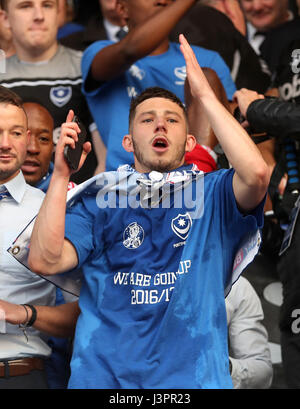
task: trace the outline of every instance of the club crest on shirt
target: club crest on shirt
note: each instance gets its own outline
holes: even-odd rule
[[[129,69],[130,74],[134,77],[140,80],[141,82],[144,79],[146,74],[144,70],[140,69],[137,65],[132,65]]]
[[[128,249],[136,249],[142,245],[144,238],[144,231],[142,227],[136,222],[132,222],[134,223],[129,224],[124,231],[123,236],[123,245]]]
[[[188,212],[184,214],[178,214],[177,218],[172,219],[171,226],[173,231],[177,236],[183,240],[186,240],[188,236],[192,224],[192,220],[190,215]]]
[[[61,107],[67,104],[70,100],[72,96],[72,87],[70,86],[58,86],[56,87],[52,87],[50,91],[50,99],[54,105],[58,106],[56,107]]]
[[[175,76],[180,80],[178,80],[174,83],[177,85],[184,85],[184,84],[186,77],[186,66],[181,66],[183,67],[176,67],[174,70]]]

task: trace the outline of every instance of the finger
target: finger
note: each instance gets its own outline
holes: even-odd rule
[[[62,149],[64,149],[65,146],[69,146],[73,149],[75,149],[76,142],[75,141],[72,137],[65,136],[67,137],[64,137],[62,145]]]
[[[89,142],[85,142],[83,145],[83,149],[79,165],[77,170],[79,170],[81,168],[85,161],[92,148],[91,143]]]
[[[185,39],[185,37],[183,34],[179,34],[179,41],[181,45],[184,41]]]
[[[77,127],[72,128],[72,126],[74,126],[72,122],[70,127],[70,125],[69,124],[65,124],[62,128],[61,133],[62,138],[66,136],[72,137],[77,143],[78,139],[78,136]]]
[[[198,61],[197,61],[196,57],[192,48],[183,34],[180,34],[180,42],[182,47],[181,48],[185,56],[193,63],[198,65]]]
[[[237,90],[236,92],[235,90],[235,94],[234,92],[233,98],[238,99],[239,95],[240,97],[241,91],[242,90]]]
[[[89,142],[85,142],[83,145],[83,154],[87,156],[90,152],[92,148],[91,143]]]
[[[74,117],[74,112],[73,110],[69,110],[66,120],[66,122],[72,122],[72,121]]]
[[[288,180],[287,174],[284,174],[284,175],[281,180],[278,186],[278,193],[281,195],[283,195],[286,187],[287,185],[287,178]]]
[[[241,125],[244,129],[248,128],[250,126],[248,121],[246,120],[242,122]]]

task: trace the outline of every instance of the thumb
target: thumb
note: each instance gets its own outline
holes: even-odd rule
[[[83,145],[83,150],[81,156],[79,165],[77,171],[82,167],[86,159],[92,148],[91,143],[89,142],[85,142]]]

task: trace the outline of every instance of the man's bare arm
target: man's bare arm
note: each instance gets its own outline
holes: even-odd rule
[[[97,129],[92,132],[92,138],[93,146],[98,163],[96,168],[94,172],[94,175],[98,174],[105,171],[106,159],[107,149],[104,143],[98,130]]]
[[[201,103],[191,95],[191,93],[188,81],[185,81],[185,101],[187,110],[189,125],[189,132],[195,136],[197,143],[208,146],[212,149],[219,143],[213,131],[209,120]],[[230,111],[230,105],[226,95],[226,92],[221,81],[215,71],[211,68],[203,67],[202,70],[207,80],[220,102],[225,106],[228,111]]]
[[[168,40],[168,36],[170,32],[183,15],[198,1],[196,0],[177,0],[162,8],[146,21],[131,29],[124,39],[116,43],[102,49],[95,57],[92,63],[91,70],[91,75],[94,80],[98,82],[104,82],[115,78],[127,69],[136,61],[150,54],[164,42]]]
[[[66,200],[69,180],[72,172],[64,158],[64,149],[67,144],[73,147],[78,139],[77,133],[81,131],[75,122],[71,122],[74,116],[73,110],[68,115],[66,123],[62,125],[60,137],[56,147],[55,160],[55,165],[50,184],[35,223],[32,234],[30,244],[30,249],[28,261],[30,269],[39,274],[49,275],[70,270],[76,267],[78,263],[77,253],[74,247],[69,241],[64,238],[65,224]],[[80,160],[79,169],[83,164],[91,148],[90,142],[86,142],[83,146],[84,149]]]
[[[216,136],[219,141],[228,160],[235,170],[233,181],[233,189],[237,203],[241,210],[245,211],[249,211],[257,206],[263,198],[266,192],[269,183],[270,173],[267,165],[263,159],[261,154],[247,133],[234,118],[218,100],[208,83],[203,73],[191,48],[182,34],[180,37],[181,49],[186,61],[187,71],[187,76],[192,94],[196,98],[198,98],[206,113]]]

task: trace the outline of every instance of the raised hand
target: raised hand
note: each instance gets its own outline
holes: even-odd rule
[[[78,134],[80,133],[80,129],[77,123],[72,121],[74,117],[74,113],[71,109],[67,116],[66,121],[61,127],[61,133],[56,147],[55,158],[55,166],[54,170],[56,174],[59,174],[64,177],[70,177],[72,173],[78,171],[82,166],[85,161],[88,154],[91,150],[91,143],[86,141],[83,145],[83,150],[80,161],[78,169],[75,171],[70,169],[65,159],[64,154],[64,150],[66,146],[71,146],[74,150],[75,144],[78,140]]]
[[[180,34],[179,38],[181,51],[185,59],[186,63],[187,79],[189,83],[190,89],[192,96],[200,99],[206,95],[214,96],[214,93],[207,80],[202,70],[192,49],[183,34]]]

